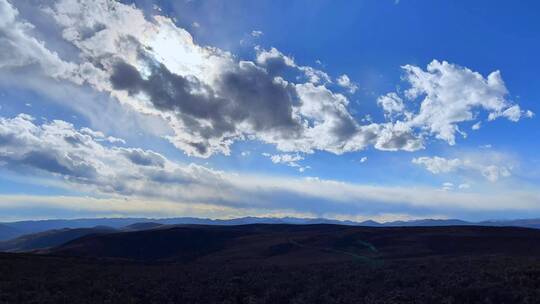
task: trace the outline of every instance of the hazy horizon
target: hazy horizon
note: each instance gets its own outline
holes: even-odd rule
[[[49,217],[39,218],[28,218],[12,219],[4,221],[0,219],[0,224],[7,224],[19,222],[61,221],[112,220],[145,220],[141,223],[154,221],[162,221],[180,219],[192,219],[204,221],[230,221],[246,219],[258,219],[281,220],[313,220],[332,221],[347,222],[360,223],[372,221],[381,224],[386,224],[398,222],[433,221],[461,221],[473,224],[485,222],[509,222],[516,221],[539,220],[540,218],[535,217],[515,218],[495,218],[479,220],[466,220],[458,218],[416,218],[403,220],[401,219],[381,221],[369,219],[357,221],[352,220],[331,218],[319,217],[295,217],[285,216],[283,217],[267,216],[224,217],[220,218],[194,217],[184,217],[180,216],[172,217],[149,217],[114,216],[110,217],[83,217],[61,218],[53,218]]]

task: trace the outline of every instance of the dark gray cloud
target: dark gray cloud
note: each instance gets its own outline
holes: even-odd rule
[[[57,151],[49,150],[41,150],[39,151],[29,151],[15,158],[4,156],[0,156],[0,160],[8,161],[8,167],[13,168],[22,167],[22,169],[28,169],[32,170],[37,169],[43,171],[68,177],[74,180],[83,180],[95,177],[97,173],[94,167],[73,155],[63,155]]]
[[[292,108],[298,97],[293,86],[288,83],[277,81],[273,78],[264,70],[249,62],[241,62],[237,71],[225,73],[221,78],[219,84],[219,92],[226,96],[231,104],[231,112],[235,112],[238,118],[249,121],[256,131],[277,130],[285,132],[289,132],[299,128],[298,122],[292,119]]]
[[[64,140],[74,146],[83,145],[85,140],[85,135],[79,134],[72,134],[64,136]]]
[[[359,132],[359,126],[357,122],[347,113],[336,113],[337,118],[334,126],[330,128],[330,132],[340,141],[344,142],[351,139],[355,135]]]
[[[300,124],[293,119],[292,111],[294,103],[297,97],[294,87],[284,82],[275,81],[266,71],[248,62],[242,62],[236,70],[223,73],[218,81],[217,85],[213,88],[201,82],[196,77],[186,77],[172,73],[169,69],[162,64],[151,62],[149,75],[144,77],[135,67],[127,63],[120,61],[115,64],[110,78],[111,83],[116,90],[125,90],[131,95],[142,93],[146,94],[154,107],[158,110],[173,113],[185,125],[188,132],[192,132],[197,138],[208,140],[215,138],[220,139],[227,136],[236,136],[238,132],[237,126],[241,124],[247,124],[252,132],[277,132],[285,136],[291,136],[300,131]],[[201,154],[206,154],[207,143],[194,141],[189,143]]]
[[[164,157],[157,153],[136,148],[137,149],[121,149],[122,153],[133,163],[137,165],[146,166],[163,167],[165,163]]]

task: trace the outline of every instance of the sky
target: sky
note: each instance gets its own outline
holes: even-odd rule
[[[536,1],[419,1],[411,0],[329,1],[106,0],[0,0],[0,221],[31,219],[98,217],[180,217],[231,218],[247,216],[298,217],[388,221],[427,218],[456,218],[473,221],[540,217],[540,156],[538,71],[540,67],[540,4]]]

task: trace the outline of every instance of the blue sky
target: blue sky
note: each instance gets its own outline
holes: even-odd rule
[[[540,217],[540,174],[538,104],[540,93],[535,84],[540,47],[539,4],[534,1],[517,3],[496,1],[304,1],[151,1],[0,0],[0,91],[0,220],[113,216],[194,216],[220,218],[244,216],[298,216],[380,221],[421,218],[459,218],[471,220]]]

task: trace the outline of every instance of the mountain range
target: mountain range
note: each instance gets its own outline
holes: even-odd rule
[[[128,231],[152,229],[161,226],[184,225],[215,225],[228,226],[258,224],[291,224],[295,225],[328,224],[351,226],[384,227],[404,227],[453,226],[508,226],[532,228],[540,229],[540,219],[529,219],[471,222],[455,219],[426,219],[407,221],[394,221],[381,223],[371,220],[361,222],[343,221],[321,218],[301,218],[287,217],[279,218],[257,217],[247,217],[231,219],[213,219],[187,217],[155,219],[147,218],[112,218],[47,220],[25,221],[6,223],[0,223],[0,251],[28,251],[57,246],[77,238],[90,234],[120,231]]]

